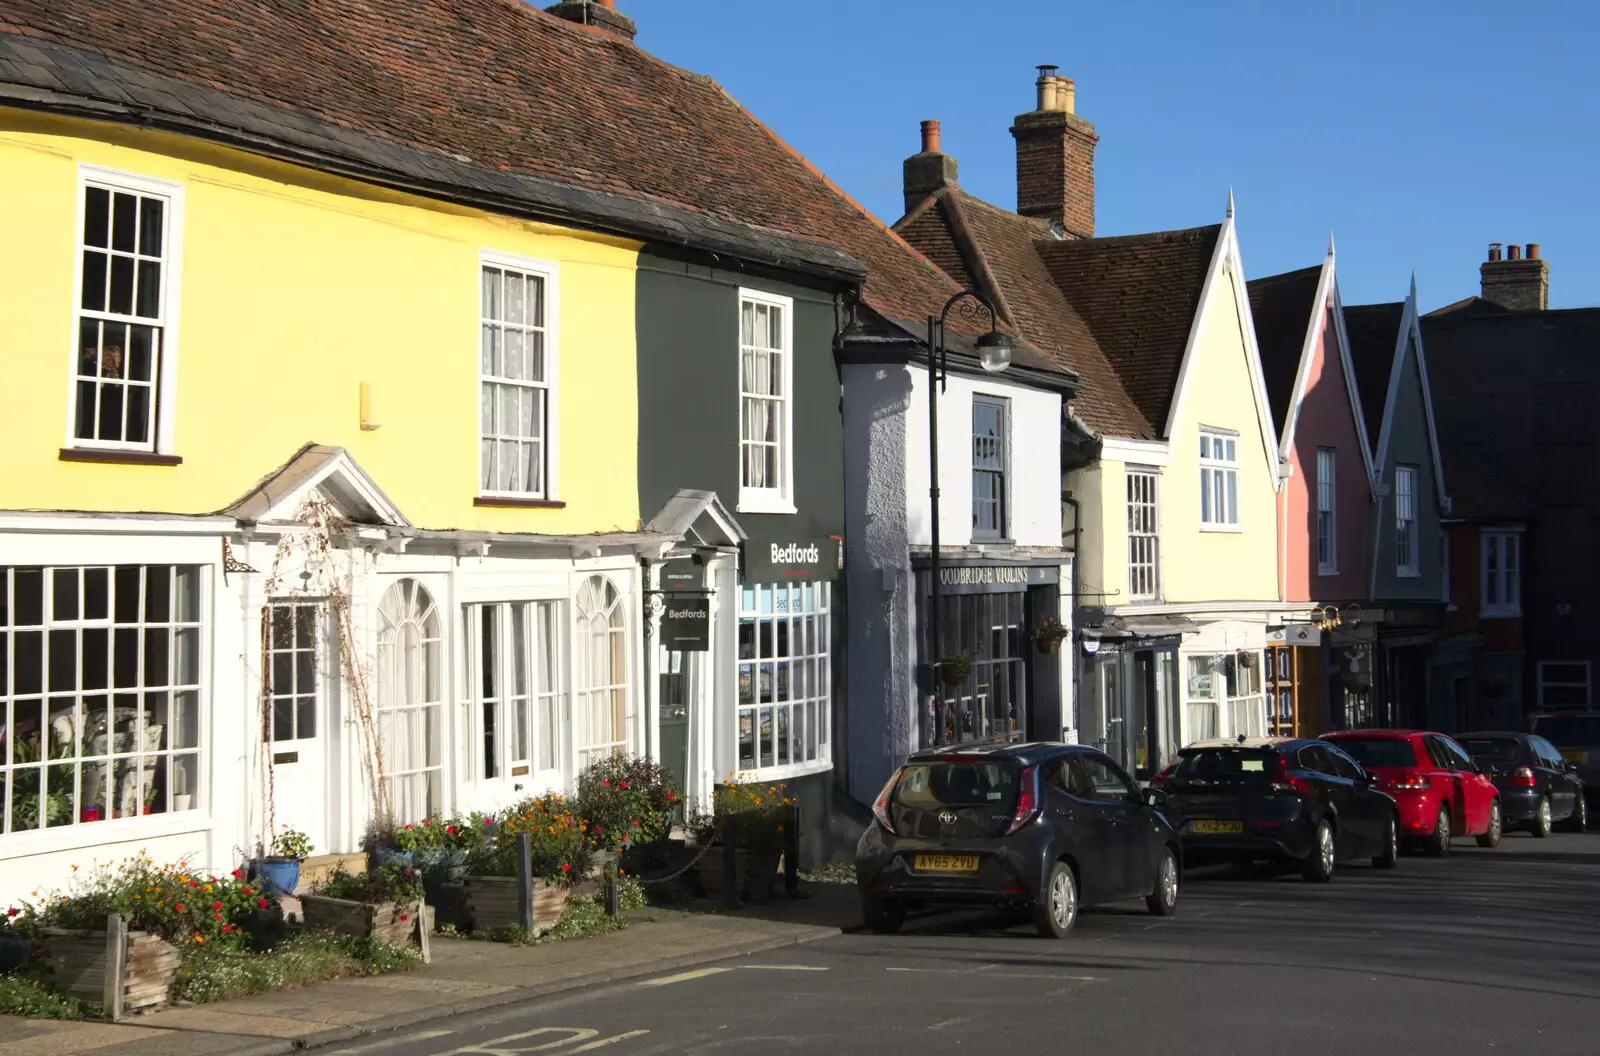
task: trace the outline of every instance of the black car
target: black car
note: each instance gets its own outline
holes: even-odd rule
[[[1546,838],[1558,820],[1575,832],[1587,829],[1587,809],[1583,784],[1575,763],[1568,760],[1545,737],[1528,733],[1488,731],[1463,734],[1455,738],[1492,780],[1501,795],[1505,827],[1526,827],[1535,837]]]
[[[881,934],[899,929],[909,905],[942,904],[994,905],[1029,913],[1041,934],[1059,938],[1070,932],[1080,907],[1143,897],[1151,914],[1167,915],[1175,912],[1181,868],[1181,842],[1160,811],[1160,792],[1141,793],[1126,773],[1104,754],[1087,747],[1050,743],[961,745],[916,753],[892,776],[873,805],[875,820],[858,842],[856,869],[865,922]]]
[[[1534,720],[1532,732],[1548,741],[1559,750],[1564,759],[1575,764],[1578,777],[1583,782],[1586,794],[1592,797],[1600,785],[1600,710],[1586,709],[1539,714]]]
[[[1157,778],[1167,797],[1167,814],[1182,836],[1185,859],[1190,863],[1271,859],[1294,861],[1308,881],[1325,882],[1331,879],[1336,862],[1369,856],[1378,868],[1394,868],[1398,857],[1398,809],[1394,799],[1374,786],[1376,780],[1337,747],[1325,741],[1287,738],[1200,741],[1180,750],[1177,762]]]

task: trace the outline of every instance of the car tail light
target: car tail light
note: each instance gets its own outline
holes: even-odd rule
[[[1038,766],[1029,766],[1022,771],[1016,810],[1012,820],[1005,834],[1010,835],[1018,831],[1032,820],[1039,812],[1041,805],[1041,799],[1038,781],[1039,770]]]
[[[893,790],[904,768],[898,768],[886,783],[873,804],[872,809],[873,815],[886,832],[894,835],[895,829],[889,811],[889,801]]]
[[[1161,788],[1172,776],[1178,764],[1175,762],[1170,764],[1159,772],[1151,777],[1147,783],[1149,788]]]
[[[1391,788],[1405,790],[1426,789],[1432,786],[1429,776],[1417,774],[1411,774],[1391,779],[1389,783]]]
[[[1510,774],[1509,784],[1514,787],[1535,787],[1536,781],[1532,769],[1526,766],[1519,766]]]
[[[1272,787],[1274,791],[1281,794],[1292,793],[1308,794],[1312,791],[1310,783],[1304,779],[1290,773],[1289,762],[1286,756],[1279,755],[1276,760],[1275,768],[1272,779]]]

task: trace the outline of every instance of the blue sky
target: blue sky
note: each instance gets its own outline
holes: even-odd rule
[[[1475,293],[1488,242],[1539,242],[1551,268],[1552,308],[1600,304],[1600,213],[1592,206],[1599,156],[1600,5],[1577,0],[1328,2],[984,0],[742,0],[618,0],[640,26],[639,44],[669,62],[707,74],[887,223],[899,217],[901,161],[917,150],[920,119],[941,119],[945,152],[957,157],[966,190],[1010,209],[1016,205],[1011,117],[1033,107],[1034,65],[1052,62],[1077,81],[1077,112],[1097,125],[1097,232],[1117,234],[1217,223],[1233,186],[1246,271],[1258,277],[1319,263],[1331,229],[1337,240],[1341,288],[1347,303],[1401,299],[1415,269],[1424,311]]]

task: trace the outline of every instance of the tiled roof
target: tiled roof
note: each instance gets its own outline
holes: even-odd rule
[[[8,101],[174,129],[443,196],[458,192],[617,230],[845,276],[866,267],[865,300],[888,317],[917,320],[935,311],[957,287],[945,275],[860,207],[709,79],[668,65],[620,38],[555,18],[519,0],[451,0],[447,3],[360,3],[353,0],[160,0],[0,0],[0,95]]]
[[[1369,442],[1375,451],[1380,440],[1380,431],[1401,323],[1405,308],[1404,301],[1383,304],[1344,306],[1343,313],[1357,387]]]
[[[1282,430],[1287,417],[1323,266],[1317,266],[1249,281],[1247,287],[1266,389],[1274,420]]]
[[[1163,431],[1179,378],[1180,366],[1222,225],[1211,225],[1193,229],[1126,236],[1040,243],[1038,247],[1050,274],[1080,317],[1085,320],[1132,401],[1157,436]]]

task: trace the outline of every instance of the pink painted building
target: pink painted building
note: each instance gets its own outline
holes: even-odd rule
[[[1343,691],[1349,652],[1372,630],[1354,624],[1366,600],[1373,475],[1371,456],[1346,336],[1331,244],[1321,265],[1249,282],[1248,287],[1265,382],[1277,434],[1281,484],[1278,495],[1278,580],[1286,627],[1338,622],[1339,626],[1314,632],[1269,650],[1265,682],[1275,731],[1313,736],[1327,728],[1329,696]]]

